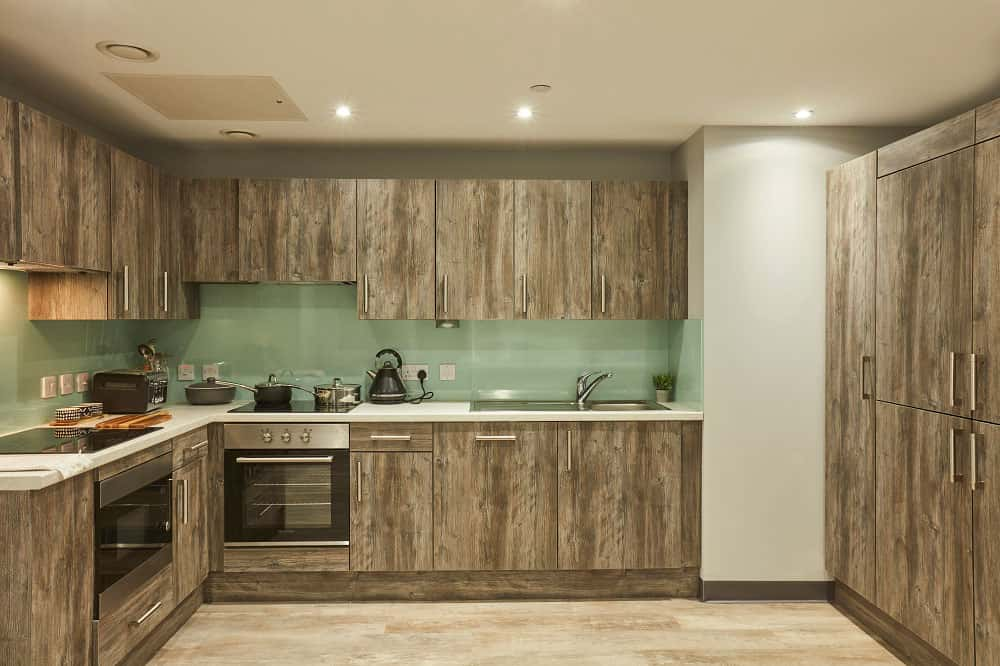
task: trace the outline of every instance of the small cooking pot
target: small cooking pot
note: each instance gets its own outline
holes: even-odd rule
[[[357,384],[345,384],[336,379],[333,384],[325,384],[314,386],[313,391],[315,398],[315,403],[317,407],[328,407],[354,405],[361,402],[361,385]]]
[[[188,385],[185,388],[185,393],[189,404],[194,405],[214,405],[230,403],[234,400],[236,387],[216,383],[213,377],[206,381]]]
[[[210,378],[206,382],[229,387],[242,388],[252,392],[256,403],[266,405],[285,405],[291,401],[292,389],[297,389],[312,394],[313,392],[298,386],[291,384],[277,382],[276,376],[271,374],[266,382],[257,383],[252,387],[242,384]]]

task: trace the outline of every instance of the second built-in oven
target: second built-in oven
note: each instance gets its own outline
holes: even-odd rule
[[[347,424],[226,424],[225,431],[225,541],[227,546],[327,545],[348,545],[350,526],[350,489],[349,432]]]

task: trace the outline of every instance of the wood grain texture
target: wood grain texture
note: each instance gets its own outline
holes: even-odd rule
[[[239,259],[238,187],[235,179],[220,178],[212,179],[198,179],[182,178],[180,184],[181,193],[180,221],[183,243],[183,280],[189,282],[236,282],[240,280]]]
[[[170,614],[151,631],[148,636],[132,649],[122,662],[120,666],[145,666],[158,652],[188,621],[203,603],[203,591],[200,586],[186,598],[179,602]]]
[[[415,452],[419,451],[428,452],[433,452],[433,439],[434,425],[430,423],[351,423],[350,428],[350,448],[352,452],[363,451],[397,452],[408,451]],[[405,436],[409,439],[398,439]]]
[[[618,437],[623,440],[625,457],[623,482],[624,506],[624,569],[656,569],[681,567],[684,563],[682,464],[683,449],[681,422],[637,422],[618,424]]]
[[[875,599],[875,401],[874,394],[876,265],[876,156],[874,152],[841,165],[827,174],[827,273],[826,296],[825,533],[826,569],[830,575],[846,584],[867,599]]]
[[[976,666],[995,666],[1000,664],[1000,579],[995,575],[1000,558],[1000,539],[996,539],[1000,531],[1000,426],[975,422],[973,429],[977,436],[976,456],[977,486],[973,496],[973,558],[975,569],[974,591],[975,643]],[[971,469],[967,481],[972,485]]]
[[[670,225],[668,229],[668,246],[670,254],[667,269],[667,317],[674,320],[686,319],[688,315],[688,298],[689,294],[688,275],[688,183],[684,181],[670,183]]]
[[[439,570],[514,570],[553,569],[557,567],[556,443],[563,429],[556,423],[498,423],[452,424],[437,424],[435,432],[434,515],[434,569]],[[512,436],[515,440],[476,441],[476,437]]]
[[[862,595],[840,582],[835,582],[833,606],[873,637],[904,663],[913,666],[953,666],[953,662],[898,622],[883,612]]]
[[[12,100],[0,98],[0,261],[13,262],[20,258],[19,210],[17,169],[18,159],[18,104]]]
[[[174,471],[175,512],[173,534],[173,556],[175,595],[176,599],[185,599],[205,581],[209,571],[208,515],[207,508],[209,484],[208,460],[204,457],[193,461]]]
[[[179,469],[189,463],[207,457],[209,450],[209,427],[205,426],[173,438],[173,469]]]
[[[138,646],[170,615],[176,604],[174,588],[172,565],[168,565],[128,598],[122,606],[98,621],[96,629],[97,661],[98,666],[116,665],[122,662],[134,648]],[[157,603],[161,604],[142,624],[135,624],[136,620],[154,607]]]
[[[975,158],[973,268],[972,274],[973,290],[973,341],[972,350],[976,355],[976,402],[973,414],[975,419],[1000,423],[1000,263],[997,259],[1000,248],[1000,137],[975,146]]]
[[[433,180],[358,180],[358,310],[360,319],[435,319],[435,218],[435,189]],[[368,300],[366,309],[364,281],[368,279]]]
[[[431,453],[392,452],[388,453],[351,453],[350,565],[353,571],[428,571],[433,569],[433,536],[432,499],[433,457]]]
[[[590,319],[592,314],[591,301],[592,271],[591,181],[520,180],[515,182],[515,319]],[[527,304],[525,298],[521,280],[526,280]]]
[[[593,218],[593,263],[592,310],[594,319],[666,319],[670,310],[668,280],[672,274],[671,219],[670,185],[665,182],[615,181],[595,181],[592,186]]]
[[[97,480],[100,481],[111,477],[135,466],[163,455],[172,455],[172,440],[168,440],[157,444],[109,463],[103,465],[97,469]]]
[[[701,504],[702,482],[702,422],[684,422],[682,428],[682,566],[697,568],[701,563],[701,531],[702,515]]]
[[[595,599],[696,597],[699,586],[698,572],[694,569],[628,571],[619,569],[598,571],[453,571],[405,572],[225,573],[211,575],[206,585],[207,597],[211,602],[324,601],[416,601],[532,599]]]
[[[436,184],[436,257],[438,293],[436,308],[438,318],[466,320],[514,319],[514,183],[510,180],[438,180]]]
[[[190,243],[184,236],[184,230],[182,221],[181,178],[158,170],[158,192],[159,244],[161,265],[160,269],[166,276],[157,275],[157,292],[162,292],[166,283],[165,296],[160,295],[161,308],[157,312],[158,319],[178,320],[197,319],[200,315],[200,297],[198,284],[183,281],[185,254],[190,248]]]
[[[220,423],[214,423],[208,426],[209,443],[207,460],[208,488],[207,511],[207,525],[209,549],[209,566],[210,572],[222,571],[224,567],[224,517],[225,513],[224,498],[224,425]]]
[[[224,571],[229,572],[270,572],[283,571],[296,572],[319,571],[348,571],[350,567],[349,547],[344,546],[328,547],[260,547],[226,548],[224,552]]]
[[[976,109],[976,134],[975,138],[977,142],[985,141],[1000,136],[1000,99],[996,99],[989,103],[982,105]]]
[[[635,423],[583,422],[563,427],[563,436],[559,443],[558,502],[558,569],[624,569],[624,523],[625,517],[624,486],[625,448],[630,437],[634,436]],[[567,429],[572,433],[572,440],[568,445],[565,438]]]
[[[90,270],[107,271],[111,269],[110,244],[110,150],[108,146],[22,104],[19,111],[19,168],[21,260],[45,264]]]
[[[974,143],[976,130],[976,111],[969,111],[878,149],[878,176],[881,177],[967,147]]]
[[[159,278],[164,251],[161,247],[159,208],[158,172],[153,165],[117,149],[111,149],[111,226],[112,270],[110,278],[114,319],[154,319],[159,317],[162,309],[159,285]]]
[[[32,617],[32,589],[31,566],[34,545],[32,535],[30,492],[2,492],[0,496],[0,523],[5,537],[0,543],[0,662],[14,666],[25,666],[31,663]]]
[[[61,273],[29,272],[28,277],[28,320],[106,320],[110,317],[109,286],[109,276],[104,273]]]
[[[973,149],[966,149],[880,179],[877,186],[877,216],[876,377],[876,395],[879,400],[953,414],[969,415],[968,355],[972,347],[972,291],[971,274],[973,231]],[[951,399],[950,351],[956,353],[954,404]]]
[[[242,179],[239,183],[239,216],[240,278],[246,281],[309,282],[352,281],[356,279],[356,180],[290,178],[286,179]]]
[[[973,664],[973,618],[972,501],[968,485],[952,478],[950,470],[950,431],[956,430],[956,469],[968,469],[969,459],[960,453],[968,450],[970,420],[884,403],[877,405],[876,514],[876,605],[891,617],[961,666]]]

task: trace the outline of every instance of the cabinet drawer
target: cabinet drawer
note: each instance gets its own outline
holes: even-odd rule
[[[208,429],[207,428],[201,428],[177,437],[173,441],[173,468],[177,469],[195,460],[201,459],[207,455],[208,447]]]
[[[97,662],[99,666],[110,666],[119,663],[165,619],[175,607],[175,601],[173,579],[173,566],[169,565],[162,570],[119,609],[97,622]]]
[[[399,451],[414,451],[431,452],[433,448],[433,425],[429,423],[387,423],[383,424],[371,423],[351,424],[350,429],[350,450],[356,451],[392,452]]]

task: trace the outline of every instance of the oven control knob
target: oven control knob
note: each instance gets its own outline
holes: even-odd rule
[[[264,431],[262,434],[262,440],[266,443],[270,443],[273,439],[273,437],[270,431]]]
[[[282,433],[281,438],[282,442],[287,443],[291,442],[291,435],[286,429],[286,431]]]
[[[311,435],[310,431],[304,431],[300,436],[300,440],[304,443],[309,443],[311,439]]]

